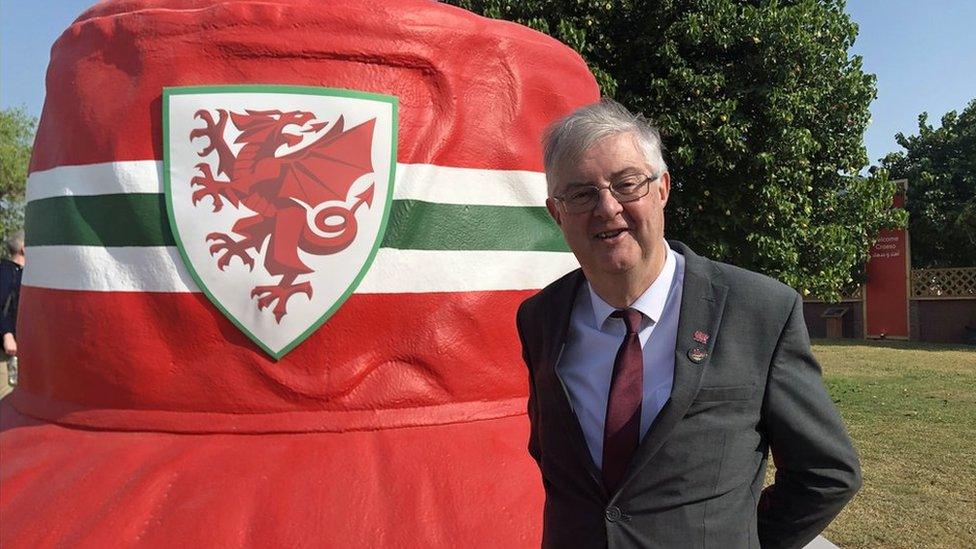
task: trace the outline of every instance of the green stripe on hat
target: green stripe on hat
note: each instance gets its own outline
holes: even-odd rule
[[[394,200],[386,233],[381,244],[385,248],[427,250],[458,250],[569,251],[544,207],[496,206],[434,203],[417,200]],[[117,247],[175,246],[165,207],[164,195],[153,193],[130,193],[80,196],[60,196],[31,201],[26,206],[26,234],[28,246],[68,245]]]

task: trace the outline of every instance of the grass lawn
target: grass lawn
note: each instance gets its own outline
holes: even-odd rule
[[[894,342],[867,342],[847,340],[815,340],[813,350],[823,368],[826,386],[843,416],[860,455],[864,480],[863,489],[825,532],[826,537],[841,547],[900,548],[976,548],[976,347]]]

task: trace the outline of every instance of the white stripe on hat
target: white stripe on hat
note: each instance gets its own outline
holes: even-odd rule
[[[506,206],[543,206],[547,195],[545,174],[530,171],[477,169],[439,166],[427,164],[397,164],[393,199],[404,200],[411,199],[437,203]],[[113,162],[74,166],[63,166],[33,173],[28,177],[27,202],[58,196],[84,196],[127,193],[163,193],[162,161],[149,160]]]
[[[355,293],[423,293],[539,289],[579,265],[570,252],[515,251],[403,250],[382,248]],[[136,291],[182,293],[200,291],[186,269],[177,249],[173,247],[32,246],[27,248],[27,265],[25,269],[23,285],[56,289],[91,291]]]

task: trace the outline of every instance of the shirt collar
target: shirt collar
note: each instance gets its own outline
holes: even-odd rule
[[[654,281],[630,306],[638,311],[655,323],[659,322],[669,295],[676,270],[676,263],[675,252],[665,243],[667,251],[665,263],[660,273]],[[613,312],[618,310],[607,303],[593,291],[592,287],[587,281],[587,289],[590,295],[595,325],[598,329],[602,329],[604,324]]]

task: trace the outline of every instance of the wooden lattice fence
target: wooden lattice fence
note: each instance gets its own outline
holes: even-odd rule
[[[941,269],[913,269],[911,273],[912,290],[911,299],[976,299],[976,268],[943,268]]]

